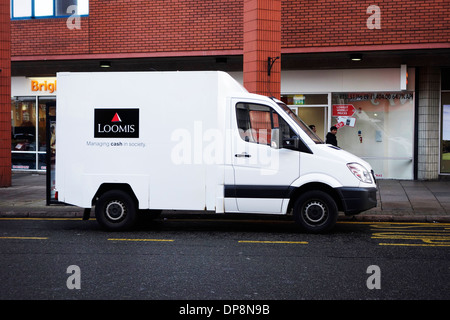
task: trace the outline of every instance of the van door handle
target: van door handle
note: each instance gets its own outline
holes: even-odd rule
[[[240,154],[235,154],[235,157],[244,157],[248,158],[252,156],[248,154],[249,153],[244,152]]]

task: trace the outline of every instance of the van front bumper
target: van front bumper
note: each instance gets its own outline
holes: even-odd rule
[[[342,208],[346,216],[347,215],[354,215],[364,211],[368,210],[377,206],[377,200],[376,196],[377,188],[366,188],[346,187],[336,188],[339,194],[342,201]]]

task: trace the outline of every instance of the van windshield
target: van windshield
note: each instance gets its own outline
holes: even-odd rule
[[[278,105],[288,114],[290,118],[292,118],[303,131],[317,144],[323,144],[324,142],[312,131],[310,127],[303,122],[287,105],[280,101],[277,101]]]

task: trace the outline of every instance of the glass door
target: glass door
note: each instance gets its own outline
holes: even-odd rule
[[[450,91],[448,92],[442,92],[442,113],[441,117],[442,121],[441,126],[441,160],[440,173],[450,173]]]
[[[56,150],[56,102],[54,99],[46,101],[46,133],[45,137],[46,149],[46,191],[47,205],[54,203],[58,203],[55,192],[55,172]]]
[[[287,95],[282,95],[281,100],[289,106],[304,122],[315,130],[315,133],[325,142],[325,137],[328,131],[328,94],[289,94]]]

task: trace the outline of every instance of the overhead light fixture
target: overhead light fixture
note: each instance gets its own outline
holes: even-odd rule
[[[111,67],[111,62],[109,61],[100,61],[100,67],[103,68],[107,68]]]
[[[362,59],[362,54],[351,54],[350,57],[351,60],[354,61],[361,61]]]
[[[226,64],[227,62],[227,58],[225,57],[216,57],[216,63],[219,64]]]

